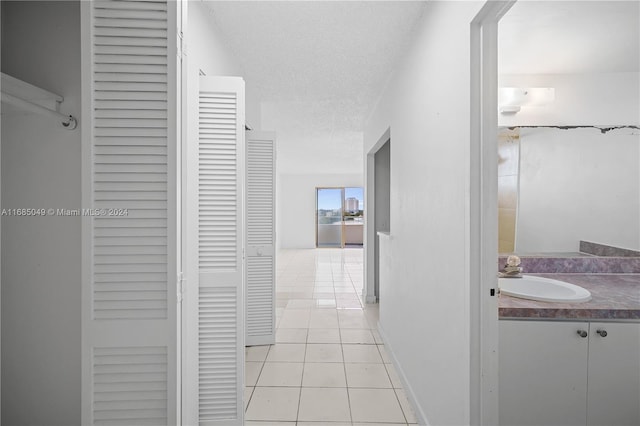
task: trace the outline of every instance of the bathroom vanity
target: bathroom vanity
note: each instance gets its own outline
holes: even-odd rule
[[[569,274],[547,274],[531,272],[531,274],[560,280],[581,286],[591,292],[592,300],[581,303],[557,303],[528,300],[501,295],[499,303],[500,374],[500,424],[511,426],[526,425],[545,426],[575,425],[604,426],[640,426],[640,273],[593,273],[583,274],[573,271]]]
[[[502,320],[499,325],[500,337],[500,424],[512,426],[521,425],[549,426],[572,425],[612,426],[617,425],[633,426],[640,424],[640,323]]]

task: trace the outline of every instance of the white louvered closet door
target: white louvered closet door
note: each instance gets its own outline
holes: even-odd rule
[[[167,1],[102,1],[82,2],[83,115],[81,119],[83,165],[82,274],[82,425],[171,425],[176,423],[177,340],[176,277],[176,164],[177,18],[176,2]]]
[[[191,425],[243,425],[244,364],[243,213],[244,153],[244,80],[236,77],[204,77],[199,78],[198,103],[196,107],[198,136],[188,140],[186,169],[187,177],[187,240],[186,309],[188,313],[187,327],[185,423]]]
[[[246,136],[246,291],[246,346],[275,344],[275,182],[275,134],[270,132],[247,131]]]

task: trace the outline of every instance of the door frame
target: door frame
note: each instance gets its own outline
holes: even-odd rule
[[[498,252],[497,242],[498,224],[497,192],[498,66],[498,22],[517,0],[486,1],[471,23],[470,51],[471,77],[471,126],[468,175],[469,195],[467,209],[469,221],[466,236],[469,249],[468,275],[470,310],[469,339],[470,343],[470,425],[495,425],[499,424],[498,395],[498,318],[496,261]]]
[[[378,296],[375,290],[375,284],[377,272],[378,259],[376,259],[376,254],[375,247],[377,243],[377,239],[375,207],[375,178],[376,174],[375,167],[375,155],[391,138],[391,131],[389,126],[375,144],[366,155],[365,198],[365,210],[367,213],[367,219],[365,220],[364,243],[365,252],[364,259],[364,284],[362,296],[367,304],[372,304],[378,302]]]

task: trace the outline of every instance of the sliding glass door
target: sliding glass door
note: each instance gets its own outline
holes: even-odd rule
[[[338,188],[316,188],[316,246],[322,248],[362,247],[363,243],[363,187],[346,188],[340,187]]]
[[[344,247],[363,247],[364,214],[363,210],[364,206],[363,200],[364,196],[364,187],[348,187],[344,189],[345,202],[344,200],[343,219],[344,226],[343,229],[344,238],[343,236]]]
[[[343,212],[344,188],[316,188],[316,194],[317,206],[316,211],[317,223],[316,221],[317,228],[316,237],[317,247],[328,248],[339,248],[343,247],[343,234],[342,230],[343,218]]]

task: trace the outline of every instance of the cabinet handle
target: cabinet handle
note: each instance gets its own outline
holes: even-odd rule
[[[603,337],[603,338],[607,336],[608,334],[606,330],[599,329],[595,332],[598,334],[602,337]]]
[[[586,338],[588,334],[585,330],[577,330],[577,334],[582,338]]]

